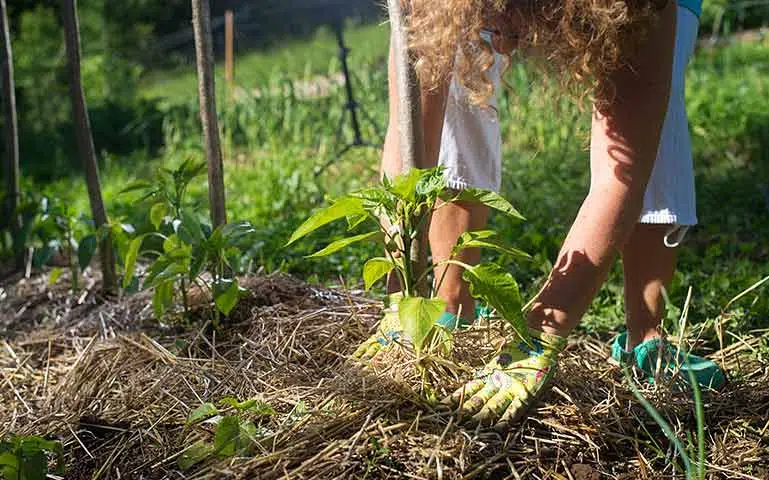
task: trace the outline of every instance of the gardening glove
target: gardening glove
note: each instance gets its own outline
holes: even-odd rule
[[[396,293],[388,296],[382,319],[380,322],[377,332],[359,346],[353,354],[353,359],[364,361],[369,361],[382,351],[388,348],[403,336],[403,332],[401,326],[398,314],[398,304],[402,297],[402,293]]]
[[[402,293],[396,293],[388,296],[387,304],[377,332],[359,346],[353,354],[353,359],[364,361],[371,361],[379,354],[390,348],[399,340],[404,343],[409,343],[409,339],[402,329],[398,314],[398,304],[402,298]],[[448,354],[450,350],[450,341],[446,332],[452,332],[458,328],[466,328],[471,325],[466,321],[449,312],[444,312],[436,323],[440,327],[435,329],[435,335],[440,335],[436,342],[444,347],[444,353]]]
[[[691,384],[689,372],[693,373],[700,388],[716,390],[722,389],[727,382],[726,374],[715,362],[686,352],[680,351],[663,338],[657,338],[645,341],[635,347],[630,351],[626,351],[627,334],[626,332],[616,337],[612,345],[612,358],[621,365],[631,365],[641,370],[649,383],[654,384],[656,378],[670,379],[674,377],[690,388]]]
[[[536,401],[543,392],[554,376],[559,355],[566,345],[566,338],[530,330],[530,341],[520,339],[507,343],[492,361],[476,375],[476,379],[471,381],[442,402],[456,408],[461,417],[470,417],[470,423],[495,424],[504,427],[517,421]]]

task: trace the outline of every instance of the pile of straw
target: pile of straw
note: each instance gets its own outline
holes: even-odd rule
[[[340,478],[517,478],[524,479],[683,478],[674,449],[632,394],[620,370],[607,362],[607,339],[574,333],[553,387],[527,420],[503,435],[489,429],[466,427],[450,414],[433,408],[418,393],[420,381],[407,354],[397,364],[363,371],[345,359],[371,333],[382,308],[379,303],[348,292],[313,287],[286,276],[252,277],[245,282],[252,295],[243,301],[226,324],[214,331],[203,315],[197,323],[165,325],[152,318],[148,295],[142,294],[117,301],[99,298],[95,278],[76,296],[62,286],[52,289],[42,277],[4,283],[0,296],[0,438],[12,433],[59,438],[65,446],[68,478],[259,478],[263,479]],[[736,339],[714,357],[725,363],[733,379],[723,394],[705,394],[707,478],[769,479],[769,367],[755,358],[765,334]],[[257,419],[260,436],[254,457],[209,460],[184,473],[177,468],[177,458],[198,439],[211,440],[211,426],[184,427],[190,411],[204,402],[217,402],[225,397],[256,398],[274,407],[276,415]],[[442,396],[467,380],[499,341],[500,325],[491,324],[457,335],[454,360],[431,370],[431,382]],[[686,432],[696,432],[696,420],[688,396],[661,387],[642,390],[686,442]]]

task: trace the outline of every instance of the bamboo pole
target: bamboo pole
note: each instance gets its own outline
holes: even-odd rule
[[[62,17],[65,34],[65,40],[70,82],[71,97],[77,144],[85,172],[90,204],[95,225],[98,230],[109,224],[103,200],[100,184],[98,165],[81,77],[81,56],[79,23],[77,13],[77,0],[62,0]],[[117,292],[117,282],[115,270],[115,263],[111,235],[108,228],[101,237],[99,248],[103,278],[103,288],[105,293],[112,294]]]
[[[229,101],[234,98],[234,14],[232,10],[227,10],[225,13],[225,78],[227,85]]]
[[[408,45],[408,29],[403,9],[400,0],[388,0],[388,5],[391,28],[391,45],[393,49],[396,74],[396,86],[398,93],[398,118],[399,140],[402,168],[402,172],[407,172],[413,168],[426,168],[420,86],[410,53]],[[412,261],[415,278],[420,278],[427,267],[427,232],[425,231],[412,242],[410,256]],[[426,280],[415,287],[419,296],[427,297],[429,293],[429,287]]]
[[[212,224],[214,228],[226,224],[225,190],[224,185],[222,151],[216,112],[216,100],[214,70],[214,60],[209,0],[192,0],[193,24],[197,63],[200,112],[208,169],[209,198]]]
[[[9,224],[11,230],[15,264],[16,269],[24,268],[24,243],[21,237],[21,221],[18,212],[20,197],[19,141],[18,132],[12,47],[7,12],[6,0],[0,0],[0,54],[2,58],[2,87],[4,94],[4,107],[6,138],[6,160],[5,164],[6,180],[6,206]]]

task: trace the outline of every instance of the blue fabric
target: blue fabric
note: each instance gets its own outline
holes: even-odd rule
[[[701,14],[702,10],[702,0],[677,0],[677,4],[682,7],[689,9],[691,11],[699,18]]]

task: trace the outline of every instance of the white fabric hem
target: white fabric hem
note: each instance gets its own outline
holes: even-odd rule
[[[698,221],[696,217],[680,217],[676,214],[664,212],[655,211],[642,214],[639,220],[639,223],[646,224],[663,224],[687,226],[694,226],[698,224]]]
[[[483,185],[474,185],[469,182],[462,179],[457,178],[447,177],[446,182],[447,186],[451,189],[458,190],[464,190],[472,188],[475,188],[493,191],[498,193],[500,189],[499,186]]]

